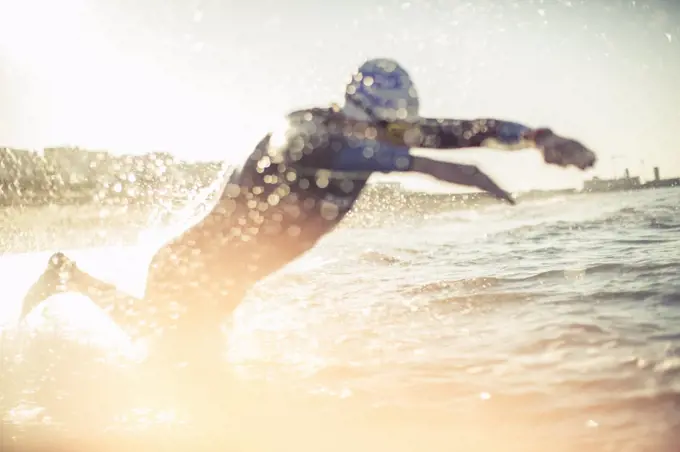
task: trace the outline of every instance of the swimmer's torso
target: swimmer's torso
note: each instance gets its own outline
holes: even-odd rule
[[[239,171],[232,176],[217,206],[203,220],[170,243],[152,265],[147,288],[152,292],[157,285],[159,296],[167,297],[162,288],[163,281],[179,278],[196,282],[194,294],[188,286],[183,289],[184,293],[171,295],[184,300],[208,299],[218,301],[222,315],[228,313],[239,304],[245,292],[257,282],[278,270],[310,249],[339,223],[353,207],[372,172],[393,170],[396,166],[403,170],[408,164],[408,148],[376,141],[371,133],[358,133],[339,119],[342,114],[328,108],[295,112],[287,117],[287,129],[265,136]]]
[[[194,233],[198,247],[205,252],[216,251],[216,259],[225,259],[225,265],[234,258],[228,253],[237,252],[240,256],[258,260],[258,269],[253,269],[253,276],[259,278],[277,269],[314,246],[318,240],[333,229],[352,208],[364,188],[371,173],[386,168],[391,169],[399,159],[408,160],[408,147],[381,143],[340,125],[341,121],[333,121],[340,113],[326,109],[295,112],[288,116],[288,129],[268,135],[262,140],[238,173],[231,178],[217,207],[199,224]]]

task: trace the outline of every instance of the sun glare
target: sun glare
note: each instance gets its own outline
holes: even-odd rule
[[[79,0],[70,0],[55,2],[48,0],[19,0],[2,3],[0,7],[0,16],[3,20],[0,29],[0,47],[5,55],[21,63],[37,65],[49,65],[72,55],[72,50],[88,44],[81,39],[83,29],[82,25],[86,2]]]
[[[239,130],[236,121],[213,104],[210,96],[148,59],[131,54],[107,39],[88,3],[80,0],[54,2],[47,0],[26,0],[6,3],[0,6],[0,56],[9,62],[9,70],[18,74],[13,90],[21,94],[19,101],[31,115],[31,146],[40,147],[66,144],[99,149],[105,148],[111,152],[137,154],[160,150],[191,155],[197,148],[219,147],[223,154],[227,137],[224,129]],[[238,143],[246,155],[246,143]]]

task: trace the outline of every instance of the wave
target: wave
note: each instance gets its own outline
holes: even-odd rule
[[[676,293],[672,293],[662,294],[660,297],[659,303],[663,305],[673,306],[676,305],[680,305],[680,292],[674,292]]]
[[[643,301],[658,295],[658,292],[649,290],[619,291],[599,291],[588,295],[588,298],[594,301],[611,301],[624,300]]]
[[[648,238],[640,238],[638,239],[616,239],[612,240],[612,243],[622,244],[629,245],[645,245],[665,243],[671,241],[675,240],[671,238],[658,238],[654,239]]]
[[[675,206],[667,205],[661,205],[651,209],[644,207],[624,207],[619,209],[591,222],[589,226],[595,226],[599,224],[606,225],[610,225],[615,224],[625,226],[633,224],[645,227],[658,228],[662,229],[667,227],[674,228],[679,226],[673,221],[677,214],[677,210]]]
[[[680,231],[680,223],[666,223],[662,221],[659,221],[655,219],[653,219],[649,222],[648,227],[652,229],[669,230],[676,231]]]
[[[525,303],[539,298],[539,294],[528,292],[499,292],[495,293],[486,293],[454,296],[450,296],[439,299],[435,299],[428,302],[429,306],[457,306],[464,306],[466,312],[473,309],[476,312],[485,312],[497,306],[512,303]]]
[[[643,229],[656,229],[673,231],[680,230],[680,222],[678,222],[678,210],[676,206],[669,204],[667,205],[658,205],[651,208],[647,206],[641,207],[634,206],[618,207],[609,211],[598,208],[599,214],[594,217],[585,214],[586,208],[574,210],[573,218],[564,218],[564,208],[555,216],[547,212],[547,217],[543,221],[524,215],[518,220],[525,219],[521,223],[494,234],[499,237],[506,236],[528,236],[535,239],[550,237],[567,232],[581,232],[595,230],[613,230],[612,227],[628,229],[632,227]],[[541,216],[546,216],[546,212],[541,209]]]
[[[508,281],[529,281],[556,278],[556,277],[563,278],[567,275],[576,273],[586,275],[590,275],[604,273],[624,273],[647,272],[680,268],[680,262],[669,262],[671,263],[650,264],[634,265],[636,264],[607,263],[597,264],[582,268],[571,268],[555,269],[542,272],[522,278],[509,278]]]
[[[387,265],[393,265],[406,264],[406,262],[394,256],[376,251],[368,251],[360,254],[359,259],[365,262],[372,263],[382,264]]]
[[[417,295],[435,293],[451,289],[465,290],[474,289],[488,289],[512,280],[506,278],[486,277],[478,277],[478,278],[430,282],[404,289],[404,293],[408,295]]]
[[[582,268],[569,268],[553,269],[522,277],[500,277],[486,276],[467,279],[443,280],[425,283],[405,289],[405,294],[412,295],[435,293],[452,289],[456,290],[489,289],[507,284],[521,282],[529,282],[556,278],[563,279],[573,274],[586,275],[591,275],[607,273],[640,273],[680,269],[680,262],[670,262],[668,263],[634,265],[636,264],[606,263],[597,264]],[[596,298],[618,297],[636,294],[645,296],[658,294],[656,292],[646,291],[637,291],[633,292],[600,292],[590,295]]]

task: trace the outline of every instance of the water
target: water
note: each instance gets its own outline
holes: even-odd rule
[[[348,402],[356,424],[402,426],[423,423],[413,442],[440,437],[436,450],[441,450],[541,450],[677,451],[680,437],[680,189],[624,193],[577,195],[525,202],[515,207],[497,204],[450,210],[441,207],[429,213],[359,211],[308,255],[257,287],[229,321],[228,361],[234,380],[292,395],[296,403],[313,400],[328,410],[343,411]],[[95,274],[118,281],[131,292],[141,291],[149,249],[116,247],[77,250],[71,254]],[[69,315],[78,335],[123,349],[131,348],[105,317],[79,300],[52,307],[62,325]],[[6,289],[15,303],[41,267],[46,253],[6,254],[0,263]],[[2,319],[7,325],[5,350],[27,345],[27,338],[8,324],[20,309],[16,305],[2,305]],[[357,413],[379,413],[380,421],[358,420]],[[32,327],[45,328],[50,322],[37,315]],[[149,233],[129,233],[145,243]],[[390,436],[397,438],[407,430],[394,429]],[[57,393],[62,379],[49,385]],[[211,387],[214,397],[224,388]],[[382,435],[377,446],[388,447]],[[264,404],[250,412],[266,411]],[[32,243],[43,241],[36,232]]]

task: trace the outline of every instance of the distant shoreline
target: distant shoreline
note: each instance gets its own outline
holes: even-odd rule
[[[169,153],[156,152],[140,155],[114,155],[104,151],[91,151],[74,147],[45,148],[42,153],[0,147],[0,206],[19,207],[58,205],[73,206],[92,204],[111,205],[152,205],[160,203],[173,203],[184,204],[193,194],[204,190],[215,182],[225,168],[221,162],[188,162],[177,160]],[[403,207],[420,203],[445,202],[451,207],[469,206],[496,200],[490,195],[482,192],[456,193],[433,193],[405,190],[397,183],[375,183],[368,186],[362,197],[376,207],[382,197],[384,202],[394,202]],[[513,193],[518,200],[534,199],[578,194],[629,191],[680,186],[680,179],[659,179],[658,168],[655,168],[655,180],[642,184],[638,178],[625,177],[620,179],[593,179],[586,181],[582,190],[573,189],[535,190]]]
[[[17,188],[13,191],[7,189],[5,184],[0,181],[0,207],[43,207],[52,205],[59,206],[73,206],[98,204],[104,206],[137,205],[151,205],[168,202],[182,204],[191,200],[192,194],[207,189],[209,185],[191,183],[186,186],[152,186],[117,189],[87,185],[59,185],[53,188],[12,186]],[[406,204],[437,201],[450,203],[451,206],[470,205],[496,201],[494,197],[484,192],[448,193],[409,190],[389,184],[376,183],[368,185],[362,198],[370,198],[372,205],[377,201],[391,202],[395,197],[401,201],[397,204]],[[513,193],[518,201],[524,200],[541,199],[559,196],[639,191],[663,188],[680,188],[680,179],[655,181],[638,185],[595,190],[562,189],[550,190],[535,190]],[[126,190],[134,190],[138,195],[128,195]]]
[[[68,198],[64,197],[34,198],[28,202],[0,203],[0,218],[10,219],[16,214],[42,211],[46,209],[53,211],[59,217],[85,209],[105,223],[109,222],[114,217],[123,213],[134,213],[143,217],[149,212],[160,212],[166,210],[171,215],[174,207],[179,212],[200,200],[192,194],[181,197],[179,193],[172,197],[162,196],[143,198],[132,198],[123,196],[94,199],[81,195]],[[503,202],[484,192],[456,193],[428,192],[389,188],[378,184],[368,186],[361,195],[350,216],[354,213],[361,215],[366,212],[398,212],[403,209],[413,211],[432,212],[472,208],[486,205],[503,204]],[[680,188],[680,185],[673,185],[622,190],[596,191],[587,191],[571,189],[533,191],[514,193],[515,198],[520,202],[570,196],[585,196],[601,194],[628,193],[646,190]],[[202,196],[205,205],[209,205],[216,201],[217,191],[209,196]],[[22,229],[19,224],[12,224]],[[196,211],[201,210],[197,204]]]

